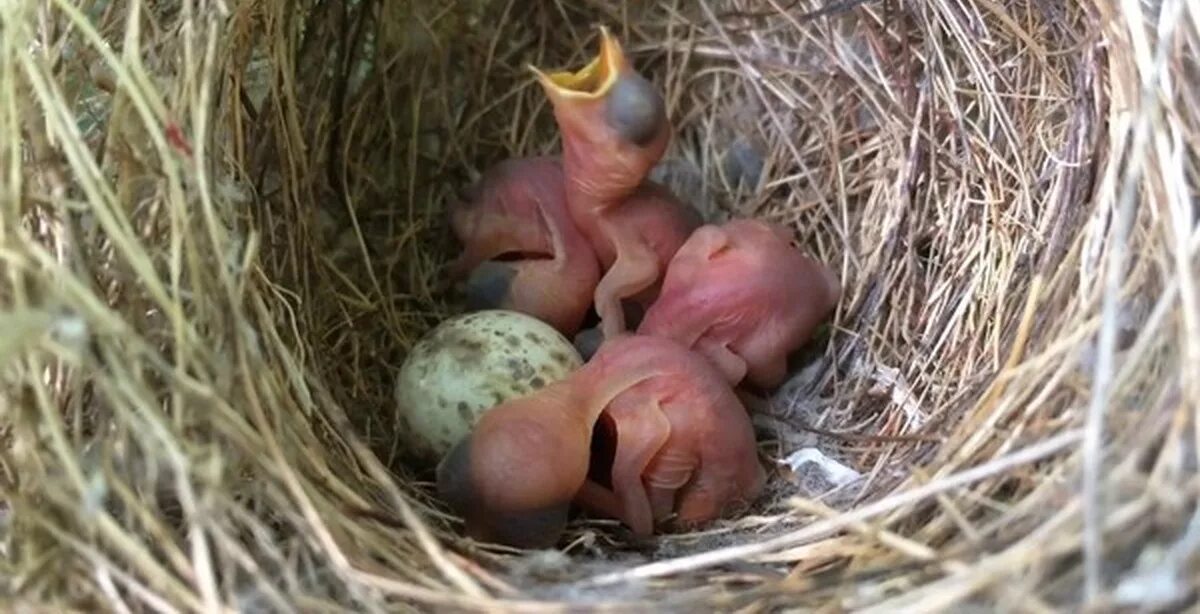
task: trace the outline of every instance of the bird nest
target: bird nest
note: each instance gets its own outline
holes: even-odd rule
[[[1196,212],[1200,27],[1195,6],[1180,2],[858,1],[705,2],[287,1],[18,0],[0,3],[0,217],[3,511],[0,593],[8,603],[87,611],[387,611],[397,609],[703,608],[750,611],[790,607],[884,611],[1007,607],[1023,611],[1178,608],[1196,600],[1200,541],[1197,388],[1200,347]],[[713,219],[766,218],[793,227],[804,249],[836,269],[845,291],[827,333],[805,349],[786,385],[753,412],[771,484],[752,510],[691,533],[666,533],[636,544],[613,521],[575,520],[557,551],[523,552],[467,541],[424,475],[402,464],[392,386],[408,347],[459,306],[442,270],[453,252],[444,205],[487,166],[508,156],[558,152],[557,128],[527,64],[577,67],[594,51],[598,24],[610,26],[639,70],[663,90],[675,136],[655,175]]]

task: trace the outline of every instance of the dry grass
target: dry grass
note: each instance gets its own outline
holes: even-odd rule
[[[0,593],[8,602],[62,611],[388,611],[399,609],[707,608],[751,612],[789,606],[826,611],[1157,609],[1196,603],[1200,574],[1200,383],[1200,328],[1197,288],[1200,7],[1184,2],[869,1],[809,19],[814,1],[517,2],[474,0],[414,2],[16,0],[0,3],[0,213],[3,541]],[[613,25],[642,69],[664,88],[678,133],[661,175],[714,219],[749,214],[791,223],[807,249],[837,266],[847,290],[828,341],[817,344],[795,379],[758,412],[764,455],[777,460],[812,446],[860,476],[835,487],[811,465],[777,475],[769,497],[744,517],[647,545],[628,544],[611,522],[576,522],[566,553],[515,554],[466,542],[430,494],[428,476],[405,469],[394,436],[391,385],[407,346],[454,307],[439,269],[451,247],[441,216],[443,202],[485,166],[508,155],[556,151],[554,123],[524,64],[574,65],[593,50],[595,22]],[[738,182],[738,174],[762,162],[762,182]]]

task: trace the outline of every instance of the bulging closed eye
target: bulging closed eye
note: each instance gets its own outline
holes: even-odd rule
[[[606,105],[606,121],[623,140],[642,147],[652,142],[666,124],[665,102],[655,87],[647,80],[636,74],[629,74],[618,79],[609,94]]]
[[[514,267],[501,262],[487,261],[472,271],[465,285],[464,292],[468,310],[474,310],[495,309],[503,306],[511,290],[512,282],[517,272]]]
[[[541,509],[516,512],[506,512],[494,510],[481,510],[482,514],[486,516],[487,530],[484,539],[517,548],[537,549],[550,548],[555,545],[565,529],[568,520],[569,504],[562,504]]]
[[[462,514],[475,506],[477,495],[472,484],[471,467],[470,437],[465,437],[451,449],[439,464],[436,471],[438,495],[457,513]]]

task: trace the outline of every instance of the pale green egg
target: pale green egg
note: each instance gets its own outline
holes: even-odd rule
[[[413,346],[401,369],[395,388],[395,397],[400,415],[400,432],[411,455],[432,463],[438,462],[454,444],[467,435],[486,411],[510,399],[526,395],[563,378],[582,365],[582,359],[570,341],[549,325],[531,316],[508,310],[486,310],[459,315],[445,320]]]

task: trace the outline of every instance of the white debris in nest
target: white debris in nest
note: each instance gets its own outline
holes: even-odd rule
[[[806,490],[811,492],[827,490],[844,486],[861,478],[862,474],[836,460],[830,458],[817,448],[813,447],[808,447],[797,450],[778,462],[787,466],[796,474],[801,485]],[[823,483],[829,488],[823,488],[811,482]]]
[[[1200,510],[1192,518],[1183,536],[1168,549],[1152,545],[1146,548],[1138,559],[1134,573],[1121,580],[1113,594],[1118,605],[1127,606],[1137,605],[1147,608],[1166,608],[1176,605],[1188,596],[1194,575],[1189,569],[1190,562],[1200,551]]]
[[[72,314],[66,314],[56,320],[52,329],[52,333],[55,338],[66,344],[76,347],[80,347],[90,339],[88,323],[82,317]]]
[[[518,561],[515,572],[519,575],[545,580],[559,581],[567,579],[572,569],[571,558],[561,551],[550,549],[532,551]]]
[[[1152,571],[1127,578],[1120,583],[1115,593],[1115,597],[1118,603],[1129,606],[1134,605],[1139,605],[1151,607],[1169,605],[1186,596],[1187,584],[1174,569],[1160,568]]]

